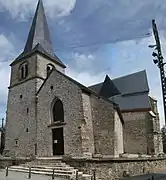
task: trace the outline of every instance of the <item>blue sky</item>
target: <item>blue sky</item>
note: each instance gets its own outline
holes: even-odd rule
[[[90,85],[102,81],[107,73],[112,78],[132,73],[138,71],[146,69],[151,90],[150,94],[156,98],[159,102],[159,108],[161,123],[163,126],[163,116],[161,95],[160,80],[158,69],[152,62],[152,50],[148,48],[148,45],[154,43],[153,37],[145,35],[151,32],[151,20],[155,18],[159,29],[162,45],[164,58],[166,55],[166,46],[165,42],[166,30],[166,6],[162,0],[155,1],[149,0],[124,0],[68,0],[43,0],[48,20],[55,52],[59,57],[67,66],[67,74],[71,76],[85,85]],[[24,46],[35,10],[37,1],[31,0],[0,0],[0,61],[9,60],[5,62],[0,62],[0,80],[1,84],[0,89],[0,117],[4,117],[6,109],[7,95],[10,77],[10,70],[9,63],[17,57],[22,50]]]

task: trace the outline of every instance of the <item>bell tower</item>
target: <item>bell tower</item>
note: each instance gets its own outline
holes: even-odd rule
[[[11,64],[11,74],[10,85],[8,94],[8,98],[6,118],[6,127],[5,152],[9,155],[24,156],[35,155],[36,151],[37,141],[36,137],[37,131],[36,123],[37,111],[36,113],[37,99],[36,94],[38,90],[41,86],[49,74],[53,67],[60,71],[64,73],[66,67],[55,54],[53,50],[52,42],[50,36],[48,25],[46,17],[42,0],[39,0],[26,43],[23,51]]]

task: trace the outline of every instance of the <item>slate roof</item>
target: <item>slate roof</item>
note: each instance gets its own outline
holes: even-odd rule
[[[114,84],[121,94],[129,94],[143,92],[149,92],[149,88],[147,78],[146,71],[144,70],[139,72],[138,72],[114,79],[112,79],[113,84]],[[103,82],[102,82],[95,85],[90,86],[89,88],[99,93],[103,85]]]
[[[102,95],[104,97],[109,98],[110,96],[114,96],[120,94],[119,90],[117,88],[112,81],[108,76],[109,75],[107,75],[103,84],[100,90],[100,95]]]
[[[133,111],[137,109],[150,109],[151,107],[151,105],[149,97],[147,93],[142,93],[144,94],[136,94],[132,96],[123,96],[121,95],[109,98],[110,99],[114,101],[115,103],[119,104],[120,109],[124,111],[131,110],[129,111]]]
[[[48,56],[49,56],[60,65],[63,67],[65,67],[65,66],[54,53],[52,44],[50,36],[50,34],[46,17],[42,0],[39,0],[35,14],[33,20],[25,46],[23,51],[15,60],[12,64],[17,61],[23,58],[29,54],[35,51],[38,51]]]
[[[141,92],[139,93],[145,92],[149,92],[149,88],[147,78],[146,72],[145,70],[143,71],[137,72],[132,74],[115,79],[113,79],[113,82],[118,89],[123,95],[126,94],[138,93]]]
[[[103,95],[105,95],[105,97],[110,99],[114,101],[115,103],[119,104],[119,106],[121,110],[127,110],[146,109],[150,109],[151,107],[151,105],[150,100],[148,95],[149,93],[149,89],[146,72],[145,70],[143,71],[137,72],[129,75],[114,79],[109,81],[110,78],[106,76],[106,78],[104,82],[88,87],[99,94],[103,91],[101,91],[104,87],[104,91]],[[110,84],[114,84],[111,86],[113,87],[112,90]],[[115,89],[119,90],[118,91],[117,90],[115,94]],[[119,91],[119,95],[118,93]]]
[[[102,83],[94,84],[96,85],[89,86],[90,89],[98,93],[100,93],[101,89],[103,85],[103,81]]]

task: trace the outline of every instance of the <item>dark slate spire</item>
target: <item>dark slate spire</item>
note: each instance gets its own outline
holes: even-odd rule
[[[100,91],[100,95],[106,98],[107,98],[120,94],[119,90],[117,88],[107,74],[104,82]]]
[[[46,18],[44,9],[42,0],[39,0],[35,14],[30,31],[28,37],[24,50],[25,54],[26,52],[30,52],[37,44],[40,44],[45,50],[47,52],[51,55],[54,56],[53,48],[52,47],[52,43],[50,37],[48,26]]]
[[[27,54],[35,51],[36,49],[45,55],[49,56],[55,60],[56,62],[64,67],[65,67],[63,63],[58,59],[54,53],[52,44],[50,36],[50,34],[46,17],[42,0],[39,0],[37,7],[30,30],[25,47],[23,53],[16,59],[19,59],[26,55]]]

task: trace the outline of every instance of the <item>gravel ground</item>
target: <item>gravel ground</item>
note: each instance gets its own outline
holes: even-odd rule
[[[24,173],[16,172],[9,171],[9,173],[7,177],[6,176],[5,170],[0,170],[0,180],[27,180],[28,178],[28,173]],[[31,180],[52,180],[52,177],[46,176],[36,175],[32,174]],[[63,179],[55,177],[55,180],[66,180],[64,179]]]

